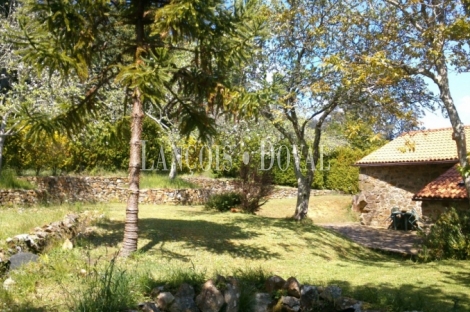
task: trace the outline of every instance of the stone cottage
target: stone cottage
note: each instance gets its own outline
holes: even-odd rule
[[[460,209],[469,209],[470,207],[462,180],[457,170],[458,161],[456,143],[452,138],[453,128],[445,128],[407,132],[358,161],[356,165],[360,167],[359,184],[361,192],[353,198],[353,208],[361,213],[361,223],[366,225],[379,226],[385,226],[389,224],[388,218],[393,207],[409,211],[414,208],[425,220],[433,220],[446,208],[451,206]],[[467,146],[470,147],[470,126],[466,127]]]

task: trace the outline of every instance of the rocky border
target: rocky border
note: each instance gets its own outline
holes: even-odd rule
[[[10,262],[10,258],[19,252],[29,252],[35,254],[39,254],[43,252],[47,246],[56,241],[61,240],[65,241],[66,248],[71,245],[70,239],[71,240],[81,234],[87,234],[88,229],[87,227],[92,221],[103,217],[103,215],[98,215],[97,212],[86,211],[79,214],[67,214],[62,221],[52,222],[41,227],[37,227],[29,234],[20,234],[6,239],[8,249],[4,251],[5,250],[0,249],[0,275],[8,270]]]
[[[347,297],[342,296],[342,289],[337,286],[330,286],[324,287],[300,284],[294,276],[286,280],[278,276],[270,276],[265,283],[265,292],[256,293],[254,299],[254,312],[296,312],[317,311],[372,312],[372,310],[365,310],[363,302]],[[144,302],[139,304],[140,311],[153,312],[240,312],[240,306],[241,288],[240,281],[232,277],[224,277],[219,275],[216,279],[211,279],[203,284],[200,293],[196,295],[194,288],[187,284],[182,284],[176,292],[172,293],[166,290],[164,286],[154,288],[151,293],[152,301]],[[138,312],[133,309],[128,312]]]

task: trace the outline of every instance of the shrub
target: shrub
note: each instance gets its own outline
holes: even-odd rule
[[[239,185],[241,200],[241,207],[244,212],[251,213],[253,214],[259,210],[261,206],[265,204],[267,201],[266,197],[271,193],[274,187],[272,184],[272,174],[268,171],[261,171],[252,166],[244,165],[240,169],[240,176]]]
[[[439,218],[433,226],[428,234],[424,234],[423,247],[420,257],[426,261],[452,258],[451,259],[467,260],[470,259],[470,211],[460,212],[451,207],[451,209],[441,214]]]
[[[330,169],[327,171],[325,179],[325,188],[334,190],[338,190],[346,193],[353,194],[357,193],[359,190],[358,179],[359,181],[359,168],[354,166],[354,163],[366,155],[367,155],[365,151],[349,148],[351,147],[340,147],[333,152],[330,164]]]
[[[215,194],[211,196],[205,205],[205,208],[209,210],[217,210],[221,212],[225,212],[230,210],[230,209],[239,205],[240,205],[241,201],[241,197],[240,193],[234,192],[229,192],[227,193]]]

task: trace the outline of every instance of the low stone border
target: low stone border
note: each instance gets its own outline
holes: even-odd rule
[[[254,312],[279,312],[284,311],[289,312],[316,311],[371,312],[370,310],[365,310],[363,302],[342,295],[342,289],[336,286],[330,286],[324,287],[300,284],[294,276],[286,280],[278,276],[271,276],[265,283],[265,292],[256,293],[254,298],[255,306]],[[217,276],[217,278],[209,280],[203,284],[200,293],[196,294],[194,288],[187,284],[182,284],[176,292],[170,292],[163,286],[154,288],[151,293],[152,301],[144,302],[139,305],[140,311],[153,312],[184,312],[188,311],[195,312],[241,312],[240,307],[241,288],[240,281],[232,277]]]
[[[70,244],[70,240],[80,234],[86,234],[88,225],[94,220],[103,216],[94,212],[86,211],[79,214],[68,214],[63,220],[50,223],[41,227],[37,227],[29,234],[20,234],[6,239],[8,249],[4,251],[5,250],[0,249],[0,275],[8,269],[10,256],[11,257],[19,252],[29,252],[36,254],[43,252],[46,247],[53,242],[59,240],[64,240]]]

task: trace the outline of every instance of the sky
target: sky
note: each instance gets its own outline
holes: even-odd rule
[[[451,92],[451,95],[457,108],[461,121],[466,125],[470,125],[470,73],[464,73],[462,74],[453,74],[449,75],[449,79]],[[441,114],[440,110],[433,113],[428,111],[425,117],[421,119],[421,121],[426,129],[434,129],[438,128],[451,127],[450,121]],[[433,83],[429,83],[429,87],[435,94],[439,94],[437,88]]]

